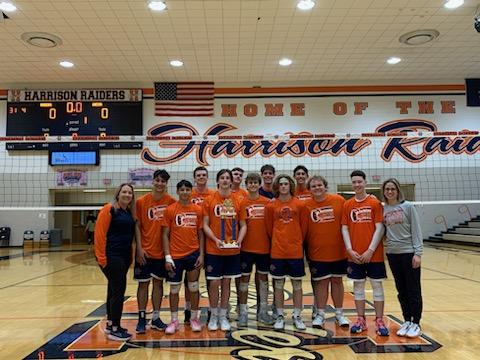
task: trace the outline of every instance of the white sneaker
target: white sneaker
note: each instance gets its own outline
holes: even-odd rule
[[[238,321],[237,319],[238,326],[245,327],[248,325],[248,313],[246,312],[240,312],[239,316],[238,317]]]
[[[285,325],[284,316],[282,315],[278,315],[273,326],[275,330],[280,330],[284,329]]]
[[[231,326],[229,322],[226,317],[220,317],[219,321],[220,325],[220,329],[223,331],[229,331],[231,330]]]
[[[295,328],[299,330],[306,330],[306,327],[304,323],[303,322],[302,318],[300,316],[296,317],[294,315],[293,319]]]
[[[412,322],[406,333],[406,336],[409,338],[413,338],[418,337],[423,334],[419,325]]]
[[[402,337],[406,336],[407,333],[409,328],[412,324],[410,321],[405,321],[407,322],[404,322],[396,333],[396,335]]]
[[[315,328],[324,328],[325,320],[325,318],[319,313],[317,313],[314,318],[312,322],[312,326]]]
[[[219,327],[218,321],[218,317],[215,315],[211,315],[210,320],[208,324],[208,330],[210,331],[214,331],[218,330],[218,325]]]
[[[343,327],[349,327],[350,325],[349,320],[342,314],[340,314],[335,316],[335,321],[338,326]]]

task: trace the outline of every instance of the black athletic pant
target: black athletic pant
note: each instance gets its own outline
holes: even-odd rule
[[[405,321],[411,321],[417,324],[419,324],[421,317],[423,305],[422,301],[420,277],[421,273],[420,267],[416,269],[412,268],[412,259],[414,255],[413,253],[408,253],[406,254],[387,254],[389,263],[395,282],[398,293],[398,299],[400,303],[403,315]]]
[[[106,303],[107,311],[107,319],[112,321],[112,326],[120,326],[120,322],[123,310],[124,297],[126,289],[126,277],[130,263],[130,259],[125,259],[121,257],[110,257],[107,261],[107,266],[101,269],[108,281],[107,299]]]

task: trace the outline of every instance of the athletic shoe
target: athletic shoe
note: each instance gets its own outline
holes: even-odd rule
[[[171,321],[171,323],[166,327],[165,332],[167,334],[174,334],[179,328],[179,322],[176,318],[176,320]]]
[[[156,319],[151,321],[151,328],[153,328],[157,330],[164,331],[167,327],[167,325],[159,318]]]
[[[208,323],[208,330],[210,331],[214,331],[218,330],[219,323],[218,322],[218,316],[214,315],[211,315],[210,319]]]
[[[396,335],[402,337],[406,336],[407,333],[409,328],[412,324],[410,321],[405,321],[407,322],[404,322],[396,333]]]
[[[348,319],[342,314],[340,314],[335,316],[335,321],[338,326],[342,327],[346,327],[348,328],[350,324]]]
[[[246,312],[241,312],[238,317],[237,323],[238,321],[238,326],[245,327],[248,325],[248,313]]]
[[[407,332],[406,335],[409,338],[414,338],[419,336],[423,334],[419,325],[415,323],[411,323],[411,326],[409,327]]]
[[[301,317],[299,316],[294,316],[292,317],[294,324],[295,328],[298,330],[306,330],[306,327]]]
[[[192,331],[195,332],[200,332],[202,330],[202,326],[199,320],[200,319],[195,318],[190,320],[190,326]]]
[[[257,314],[257,321],[258,321],[266,325],[273,325],[275,321],[275,319],[270,315],[269,315],[267,311],[262,311]]]
[[[184,322],[185,324],[189,324],[191,319],[191,310],[189,309],[185,309],[184,312]]]
[[[367,330],[367,326],[366,321],[364,317],[359,316],[357,319],[357,321],[351,326],[350,331],[352,333],[360,333]]]
[[[275,330],[280,330],[284,329],[285,325],[284,316],[282,315],[277,315],[277,317],[273,326]]]
[[[108,339],[116,341],[127,341],[131,339],[132,337],[132,335],[125,331],[120,331],[123,329],[121,328],[120,328],[116,330],[118,331],[113,331],[113,330],[107,335]]]
[[[383,320],[383,318],[376,318],[375,322],[376,332],[379,336],[389,336],[389,331],[385,324]]]
[[[312,324],[313,328],[319,328],[323,329],[324,328],[325,320],[324,316],[323,316],[319,313],[317,313],[312,321]]]
[[[227,318],[222,316],[222,317],[219,318],[220,328],[223,331],[229,331],[231,330],[231,326]]]
[[[146,318],[139,318],[136,328],[136,333],[139,334],[144,334],[146,331],[146,325],[147,323]]]

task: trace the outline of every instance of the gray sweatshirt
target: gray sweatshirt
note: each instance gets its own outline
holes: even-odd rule
[[[387,239],[386,246],[386,252],[392,254],[410,253],[412,252],[416,255],[421,256],[423,252],[423,240],[418,213],[412,204],[407,201],[392,206],[387,204],[384,205],[384,224],[386,228],[386,235]]]

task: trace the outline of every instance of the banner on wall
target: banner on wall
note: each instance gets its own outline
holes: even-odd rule
[[[128,182],[133,185],[136,186],[140,186],[151,185],[153,178],[154,169],[142,168],[138,168],[136,169],[130,169],[128,172]]]
[[[75,187],[80,186],[87,186],[87,172],[80,170],[66,170],[64,171],[58,171],[56,175],[56,185],[59,186]]]

